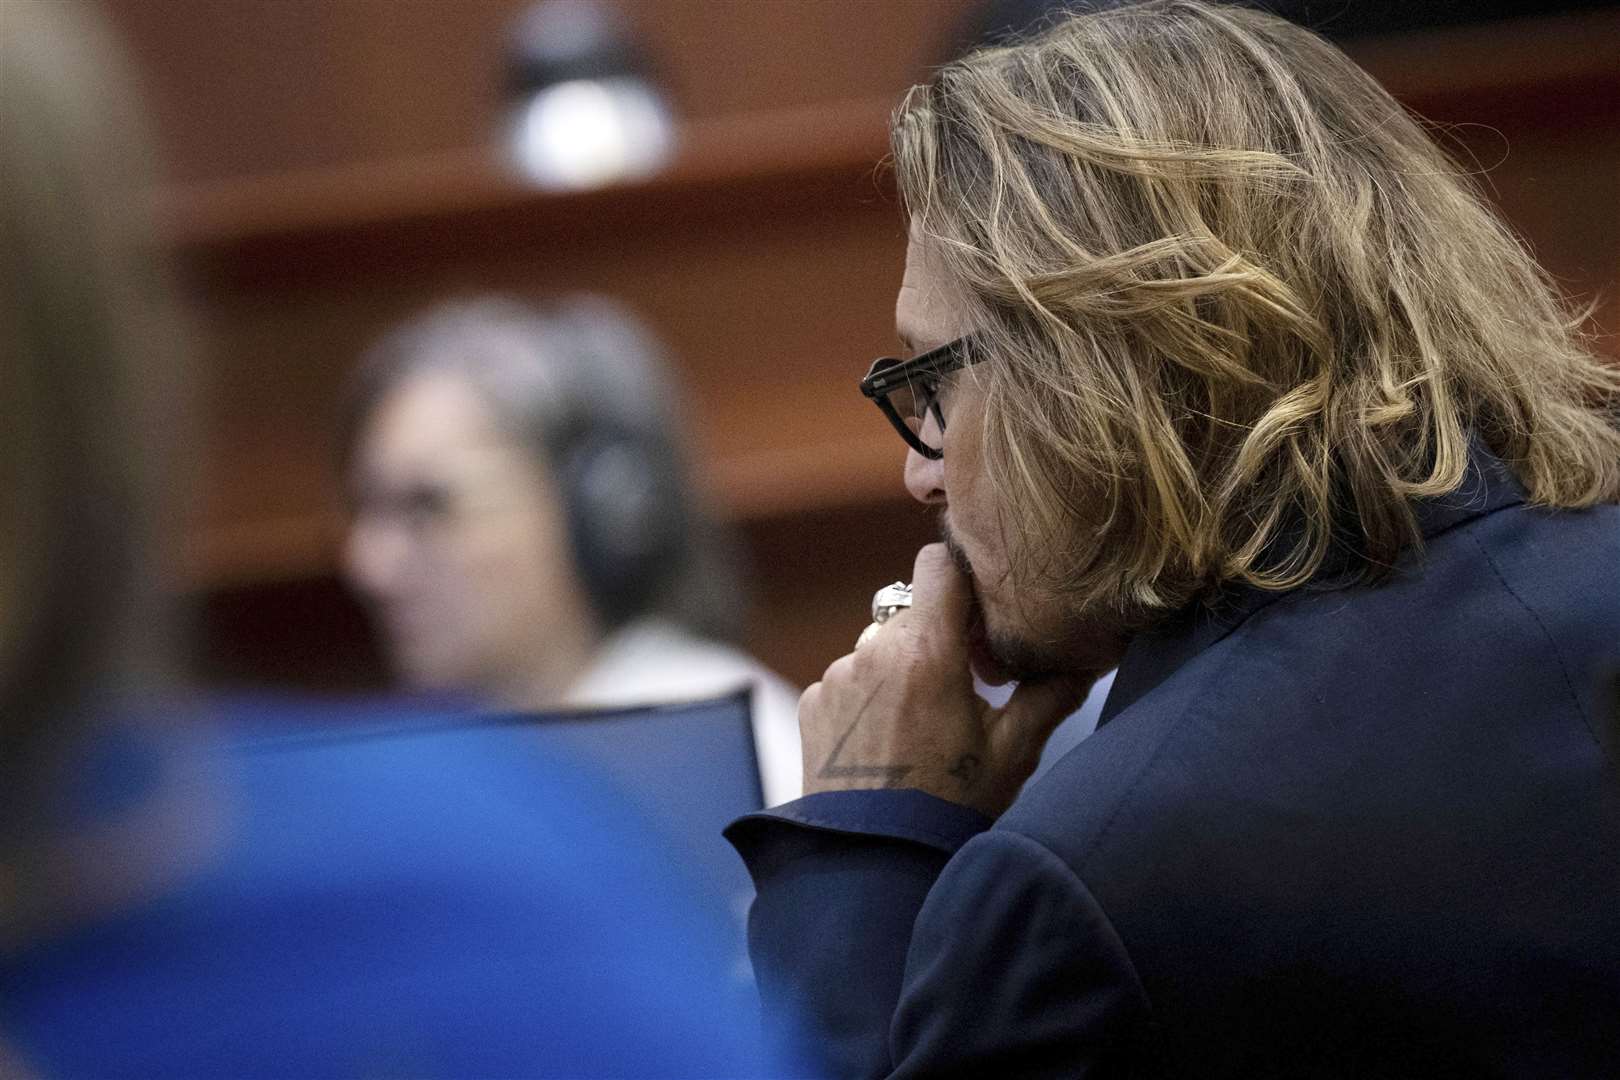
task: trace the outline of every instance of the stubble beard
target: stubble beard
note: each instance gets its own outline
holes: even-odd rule
[[[1072,611],[1058,622],[1058,631],[1052,639],[1037,638],[992,625],[982,601],[980,583],[967,552],[953,534],[947,516],[942,512],[939,521],[941,538],[954,565],[966,577],[973,598],[968,631],[975,672],[988,683],[1029,682],[1058,677],[1099,676],[1119,664],[1133,628],[1124,617],[1102,613],[1090,618],[1080,611]],[[1043,598],[1046,603],[1061,604],[1059,597]],[[998,612],[1004,619],[1011,613]]]
[[[939,521],[941,537],[952,563],[966,577],[972,597],[968,634],[975,672],[985,681],[993,685],[1014,682],[1036,681],[1059,674],[1069,674],[1066,651],[993,626],[982,602],[979,578],[966,551],[951,530],[947,516],[942,513]]]

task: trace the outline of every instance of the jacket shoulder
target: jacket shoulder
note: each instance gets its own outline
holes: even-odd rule
[[[1181,802],[1217,804],[1247,783],[1267,788],[1286,782],[1289,771],[1330,765],[1310,753],[1312,744],[1349,753],[1359,740],[1369,753],[1407,753],[1424,726],[1460,738],[1470,717],[1522,717],[1550,738],[1585,737],[1591,751],[1601,721],[1597,678],[1620,654],[1620,506],[1570,512],[1517,505],[1486,514],[1437,536],[1382,584],[1329,591],[1295,591],[1272,601],[1187,661],[1052,766],[1002,818],[997,827],[1025,833],[1071,860],[1080,871],[1101,842],[1138,814]]]

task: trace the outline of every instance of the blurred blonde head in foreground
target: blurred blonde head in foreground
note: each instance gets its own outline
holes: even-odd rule
[[[177,313],[145,198],[150,174],[144,125],[130,97],[126,73],[102,28],[72,4],[7,4],[0,41],[0,166],[5,170],[0,212],[0,415],[0,728],[0,833],[10,848],[41,790],[57,782],[54,766],[89,703],[105,695],[158,688],[165,681],[170,657],[161,600],[160,533],[182,485],[165,448],[178,420]]]

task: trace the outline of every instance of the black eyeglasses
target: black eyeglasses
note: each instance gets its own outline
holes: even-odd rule
[[[877,358],[861,382],[861,392],[873,400],[910,447],[929,460],[941,460],[945,419],[938,400],[941,385],[945,376],[980,359],[968,337],[962,337],[905,361],[890,357]],[[928,429],[926,418],[931,415],[934,421],[932,429]]]

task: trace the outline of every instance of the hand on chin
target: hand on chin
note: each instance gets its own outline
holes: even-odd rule
[[[974,602],[968,581],[937,543],[921,549],[913,572],[913,606],[891,617],[879,632],[855,652],[832,663],[821,681],[806,689],[798,708],[805,762],[805,792],[892,787],[913,788],[997,816],[1006,808],[1033,770],[1051,730],[1083,700],[1093,679],[1062,676],[1025,681],[999,709],[978,698],[970,677],[970,667],[985,681],[1005,682],[1011,673],[993,657],[982,629],[975,631]]]

